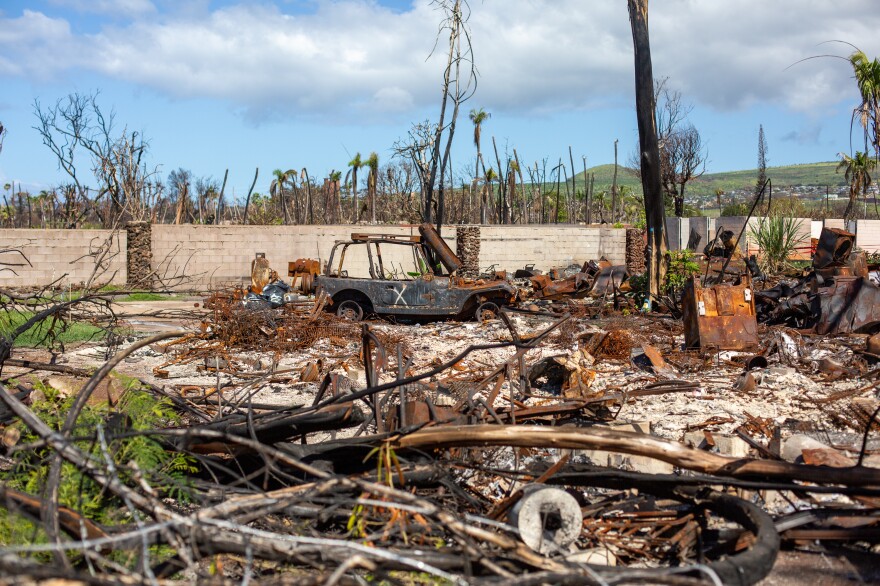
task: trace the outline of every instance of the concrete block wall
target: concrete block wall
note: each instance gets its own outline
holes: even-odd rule
[[[495,263],[497,269],[513,271],[530,263],[543,270],[575,264],[604,257],[616,265],[625,263],[626,229],[600,226],[540,225],[512,226],[481,226],[480,263],[482,270]]]
[[[250,280],[250,267],[256,253],[264,253],[272,266],[282,278],[287,279],[287,263],[300,258],[311,258],[326,262],[336,241],[350,239],[352,233],[418,235],[418,226],[367,226],[355,225],[305,226],[212,226],[190,225],[154,225],[152,236],[153,262],[160,280],[175,284],[174,288],[212,289],[231,283],[242,283]],[[413,263],[409,250],[392,245],[382,245],[383,266],[410,270]],[[356,248],[349,248],[345,264],[350,276],[368,276],[368,262],[365,254],[357,255]],[[444,228],[443,235],[454,250],[455,229]],[[175,279],[183,274],[191,277],[187,283],[176,284]]]
[[[842,219],[825,219],[823,222],[824,226],[829,228],[836,229],[846,230],[846,221]]]
[[[101,256],[103,266],[93,282],[103,284],[124,284],[126,280],[126,233],[109,230],[20,229],[0,229],[0,250],[5,250],[0,255],[0,269],[6,268],[11,270],[0,270],[0,285],[14,287],[47,285],[59,279],[59,286],[75,286],[88,280],[95,270],[97,254],[106,244],[107,253]],[[27,265],[19,254],[11,250],[20,250],[31,264]],[[11,266],[23,262],[25,266]]]
[[[880,253],[880,220],[857,220],[855,229],[856,237],[856,246],[867,252],[874,253]]]
[[[705,217],[684,218],[672,217],[666,217],[667,238],[669,249],[674,251],[686,248],[689,240],[692,229],[698,233],[701,237],[696,252],[701,252],[714,235],[714,219]]]
[[[352,232],[418,235],[417,226],[241,226],[153,225],[153,261],[161,280],[172,282],[175,276],[190,275],[192,280],[175,287],[207,289],[249,281],[251,261],[257,252],[265,253],[271,266],[286,278],[287,263],[298,258],[315,258],[326,262],[335,241],[349,239]],[[541,269],[577,264],[604,256],[617,265],[625,262],[625,230],[602,227],[532,225],[528,226],[481,226],[480,267],[485,268],[493,264],[499,269],[514,270],[532,263]],[[400,274],[412,270],[413,262],[405,247],[385,245],[381,248],[385,269],[393,267]],[[368,276],[367,256],[350,247],[345,264],[350,276]],[[454,226],[444,227],[443,236],[454,251],[456,231]]]
[[[687,241],[682,242],[682,234],[688,234],[687,230],[683,224],[689,223],[689,218],[666,217],[666,234],[668,249],[671,251],[676,251],[686,247]]]

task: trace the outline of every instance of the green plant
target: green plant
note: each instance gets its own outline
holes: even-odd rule
[[[669,294],[675,296],[681,292],[689,278],[698,275],[700,271],[700,267],[695,257],[694,252],[685,249],[678,251],[672,251],[668,253],[668,267],[666,277],[665,291]]]
[[[49,346],[53,343],[68,343],[103,339],[107,332],[102,328],[83,322],[63,322],[50,318],[36,324],[17,337],[15,341],[16,346],[31,347]],[[0,316],[0,335],[7,336],[34,316],[34,313],[26,311],[9,311]]]
[[[86,406],[77,420],[73,433],[74,445],[94,461],[101,462],[111,457],[119,479],[128,484],[148,483],[158,494],[185,502],[189,500],[188,475],[196,471],[195,460],[178,452],[169,452],[146,432],[158,428],[179,424],[179,419],[170,400],[157,397],[143,390],[137,380],[120,378],[125,387],[117,404],[113,407],[106,403]],[[62,466],[61,481],[58,491],[60,505],[77,511],[84,516],[100,524],[109,526],[131,523],[133,514],[119,499],[108,493],[72,464],[65,462]],[[12,468],[0,473],[0,482],[13,489],[33,495],[39,495],[44,491],[54,453],[47,447],[14,451]],[[76,397],[64,397],[51,386],[36,383],[42,397],[34,400],[31,408],[38,417],[54,430],[60,429]],[[41,526],[25,518],[0,509],[0,545],[42,542],[46,539]],[[21,433],[20,446],[39,445],[37,436],[19,421],[16,425]],[[96,430],[99,425],[104,426],[105,446],[99,442]]]
[[[635,295],[636,303],[638,307],[642,306],[648,293],[649,278],[647,272],[641,274],[635,275],[629,278],[627,282],[629,283],[630,289]]]
[[[762,269],[766,272],[773,273],[777,272],[788,265],[788,260],[794,251],[800,239],[801,219],[784,216],[772,216],[761,219],[756,229],[750,229],[750,236],[759,248],[758,258]]]

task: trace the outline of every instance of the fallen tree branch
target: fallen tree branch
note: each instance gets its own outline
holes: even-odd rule
[[[565,428],[536,426],[465,425],[427,428],[393,440],[394,448],[433,449],[457,447],[500,446],[538,448],[593,449],[651,457],[685,469],[727,477],[795,480],[820,484],[836,484],[850,486],[865,486],[880,485],[880,469],[861,467],[841,468],[799,465],[786,462],[744,458],[736,459],[692,448],[680,443],[640,433],[588,428]]]

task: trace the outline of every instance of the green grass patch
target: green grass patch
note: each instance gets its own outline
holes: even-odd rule
[[[33,326],[18,337],[15,342],[15,346],[30,347],[45,347],[58,342],[67,344],[75,342],[91,341],[103,339],[106,335],[106,331],[96,326],[82,322],[68,322],[64,328],[59,321],[55,321],[53,326],[53,319],[49,318]],[[29,312],[9,312],[0,316],[0,332],[6,337],[35,315]]]
[[[118,302],[128,302],[151,301],[166,301],[180,299],[182,296],[177,295],[148,292],[137,292],[115,300]]]

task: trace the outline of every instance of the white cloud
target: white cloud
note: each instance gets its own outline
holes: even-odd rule
[[[43,79],[77,68],[95,72],[180,98],[210,97],[224,99],[255,117],[300,114],[324,116],[363,116],[368,110],[392,114],[437,103],[443,56],[425,60],[434,42],[440,15],[424,0],[418,0],[410,10],[395,13],[369,0],[317,0],[314,14],[288,16],[275,6],[248,2],[210,12],[157,14],[148,0],[54,0],[67,6],[111,5],[119,13],[142,16],[127,25],[107,24],[95,35],[74,35],[65,21],[28,10],[16,18],[0,18],[0,74]],[[846,39],[874,56],[879,50],[869,18],[877,0],[729,0],[669,0],[651,5],[651,37],[655,75],[671,76],[671,85],[683,91],[687,99],[718,110],[735,109],[768,102],[808,113],[855,94],[847,63],[834,59],[818,59],[791,66],[805,57],[830,52],[846,56],[850,47],[818,44],[831,39]],[[611,103],[630,104],[633,84],[631,35],[625,1],[585,3],[574,0],[486,0],[472,3],[471,25],[480,80],[474,104],[494,111],[541,113]]]
[[[71,48],[76,42],[67,22],[61,19],[52,19],[38,12],[25,10],[19,18],[0,19],[0,75],[29,77],[42,80],[50,77],[70,67],[75,62],[70,58],[73,52]]]
[[[155,7],[150,0],[50,0],[50,4],[57,6],[68,8],[81,12],[87,12],[108,15],[132,17],[148,14],[155,11]]]
[[[382,112],[405,112],[411,110],[414,104],[413,96],[407,91],[399,87],[382,88],[375,93],[371,102],[372,107]]]

